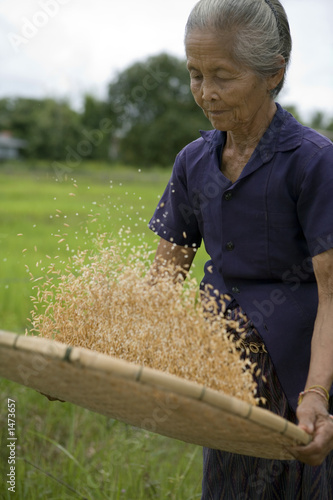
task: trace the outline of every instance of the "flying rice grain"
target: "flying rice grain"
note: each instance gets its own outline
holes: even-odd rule
[[[72,345],[84,347],[135,363],[147,366],[191,380],[254,404],[258,403],[253,375],[258,368],[242,357],[237,343],[230,336],[230,328],[243,333],[237,322],[230,321],[222,315],[225,308],[222,296],[211,296],[208,289],[202,293],[202,301],[198,295],[198,283],[189,277],[184,281],[178,268],[166,266],[163,262],[150,266],[152,249],[144,244],[131,250],[126,258],[123,254],[123,247],[107,240],[105,236],[97,238],[95,251],[81,251],[72,258],[64,271],[57,270],[54,263],[48,267],[43,285],[35,285],[34,307],[31,319],[32,326],[31,333]]]

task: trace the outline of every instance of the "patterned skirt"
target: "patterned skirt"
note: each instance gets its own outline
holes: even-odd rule
[[[333,452],[330,453],[323,464],[317,467],[312,467],[296,460],[290,461],[271,460],[246,456],[204,448],[203,453],[203,472],[202,495],[201,500],[333,500]],[[250,356],[252,361],[257,363],[268,382],[264,383],[260,375],[257,380],[258,386],[258,394],[266,399],[267,403],[264,407],[294,423],[298,421],[283,392],[272,362],[263,344],[261,337],[250,322],[245,319],[244,314],[240,307],[235,304],[228,311],[230,318],[239,321],[242,327],[246,329],[245,343],[250,346]],[[331,397],[330,413],[333,413],[333,402]]]

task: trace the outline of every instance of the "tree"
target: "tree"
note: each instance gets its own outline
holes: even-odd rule
[[[157,165],[168,166],[172,164],[177,153],[187,144],[199,136],[199,129],[210,129],[211,125],[194,102],[189,86],[189,77],[184,61],[167,54],[162,54],[148,58],[145,62],[137,62],[119,74],[109,86],[109,109],[116,132],[119,159],[127,163],[150,166]]]
[[[75,148],[80,139],[80,115],[71,109],[68,103],[64,101],[58,102],[52,99],[37,100],[33,99],[18,98],[16,99],[6,99],[1,101],[0,106],[0,128],[10,130],[17,137],[27,140],[27,147],[23,153],[25,157],[36,159],[36,158],[57,160],[62,159],[66,156],[66,149],[69,147]]]
[[[113,129],[113,125],[110,119],[108,109],[106,103],[95,98],[94,96],[87,94],[84,98],[84,109],[81,118],[82,133],[86,139],[90,139],[93,146],[92,151],[86,156],[89,158],[103,160],[108,159],[111,140],[111,134]]]

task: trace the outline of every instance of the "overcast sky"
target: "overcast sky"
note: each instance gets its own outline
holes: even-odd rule
[[[105,97],[107,85],[118,71],[125,68],[132,63],[163,51],[182,57],[184,56],[183,35],[186,19],[196,0],[0,0],[0,98],[10,96],[35,97],[66,97],[78,106],[84,93],[90,92],[100,97]],[[302,116],[308,117],[314,110],[323,110],[328,117],[333,117],[333,0],[283,0],[291,26],[294,44],[293,58],[285,90],[278,100],[283,104],[296,104]]]

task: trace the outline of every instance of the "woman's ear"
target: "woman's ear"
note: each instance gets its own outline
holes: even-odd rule
[[[277,66],[281,68],[273,75],[269,77],[267,81],[268,83],[268,91],[270,92],[276,88],[284,77],[286,64],[284,57],[280,54],[277,58],[278,63]]]

